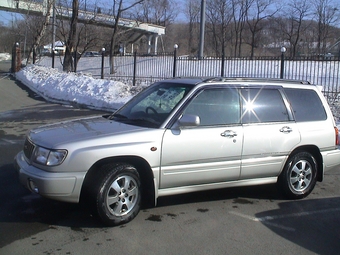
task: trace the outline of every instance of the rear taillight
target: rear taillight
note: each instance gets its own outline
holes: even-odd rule
[[[339,131],[337,127],[334,127],[335,131],[336,145],[339,145]]]

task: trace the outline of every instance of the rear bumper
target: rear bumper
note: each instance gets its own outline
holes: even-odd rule
[[[321,152],[323,158],[324,172],[328,171],[340,166],[340,150],[339,148],[334,150],[329,151]]]
[[[85,172],[76,173],[68,172],[63,173],[47,172],[28,164],[25,159],[23,152],[21,152],[15,156],[14,165],[18,172],[19,178],[20,183],[28,189],[33,192],[45,197],[56,200],[67,202],[78,203],[80,197],[81,187],[85,176]]]

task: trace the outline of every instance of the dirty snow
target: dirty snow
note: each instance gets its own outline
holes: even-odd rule
[[[65,73],[49,67],[36,65],[28,65],[15,74],[16,79],[19,80],[33,91],[47,100],[51,102],[55,102],[69,104],[73,104],[87,107],[92,109],[105,110],[111,111],[117,109],[135,95],[138,91],[142,89],[127,85],[121,82],[102,79],[96,79],[88,75],[80,73]]]

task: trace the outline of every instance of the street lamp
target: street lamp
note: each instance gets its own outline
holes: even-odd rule
[[[179,44],[175,44],[174,47],[174,56],[173,71],[173,77],[177,76],[176,75],[176,68],[177,54],[177,50],[179,46],[177,45]]]
[[[101,79],[104,79],[104,62],[105,50],[107,49],[103,48],[102,48],[101,52],[102,50],[102,56],[101,71]]]
[[[286,47],[282,46],[281,49],[281,68],[280,75],[280,79],[283,79],[284,71],[284,55],[286,51]]]

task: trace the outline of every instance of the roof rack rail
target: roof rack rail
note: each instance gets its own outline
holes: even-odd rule
[[[221,82],[240,81],[245,81],[252,82],[250,81],[259,82],[271,82],[290,83],[299,84],[308,85],[312,84],[308,81],[300,80],[287,79],[269,78],[263,78],[243,77],[211,77],[213,78],[208,78],[203,81],[206,82]]]

